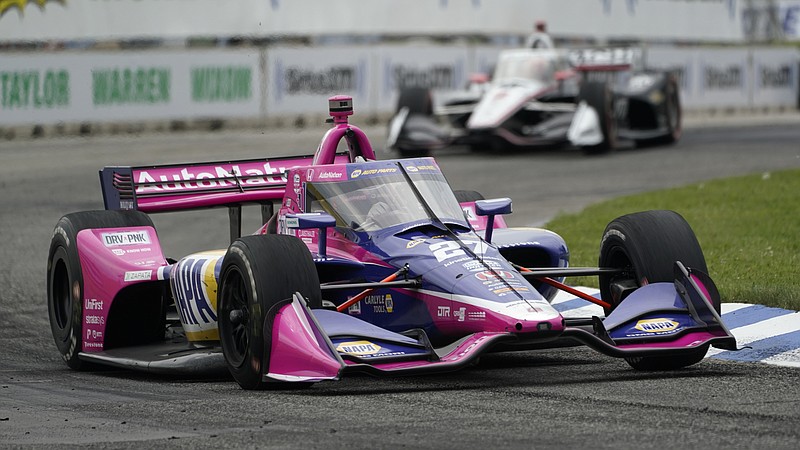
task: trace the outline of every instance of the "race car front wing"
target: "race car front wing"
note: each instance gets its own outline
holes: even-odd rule
[[[378,376],[414,375],[426,373],[455,371],[475,364],[480,356],[503,344],[514,344],[541,339],[552,340],[552,336],[542,336],[501,331],[483,331],[469,335],[443,348],[433,348],[421,330],[404,334],[389,331],[348,315],[326,310],[310,310],[301,295],[297,292],[292,299],[279,305],[273,323],[265,323],[265,336],[271,336],[272,342],[265,358],[268,364],[263,376],[264,381],[315,381],[339,379],[343,374],[357,372]],[[559,337],[573,339],[609,356],[628,358],[635,357],[669,357],[696,351],[704,346],[712,346],[729,350],[736,350],[736,341],[713,307],[701,277],[694,274],[677,262],[675,283],[654,283],[642,287],[626,298],[607,318],[592,317],[593,331],[567,325]]]

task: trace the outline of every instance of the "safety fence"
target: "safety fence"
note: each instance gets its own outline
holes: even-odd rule
[[[384,117],[393,111],[399,90],[408,86],[423,86],[438,91],[458,90],[464,86],[471,73],[491,71],[501,47],[437,45],[377,45],[371,46],[267,47],[122,51],[113,52],[79,51],[12,53],[0,53],[0,128],[33,125],[95,124],[213,120],[223,121],[242,120],[263,123],[276,120],[289,122],[307,115],[324,115],[328,95],[352,94],[358,114]],[[652,47],[643,50],[646,67],[674,71],[680,80],[682,103],[687,110],[798,108],[799,51],[793,48],[753,47]]]

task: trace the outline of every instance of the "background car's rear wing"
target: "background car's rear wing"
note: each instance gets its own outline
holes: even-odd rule
[[[571,66],[576,70],[586,72],[605,72],[626,71],[642,65],[642,51],[638,48],[621,48],[583,49],[574,49],[569,51],[567,57]]]
[[[239,226],[241,205],[247,203],[267,204],[271,215],[273,201],[282,199],[287,183],[285,172],[290,168],[312,164],[313,156],[307,156],[216,162],[146,166],[108,166],[99,171],[105,210],[133,209],[148,213],[168,212],[211,207],[230,207],[232,237],[235,225]],[[350,157],[345,153],[335,155],[335,163],[348,163]]]

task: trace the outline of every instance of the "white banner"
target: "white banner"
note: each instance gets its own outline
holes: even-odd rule
[[[37,53],[25,55],[0,55],[0,125],[128,121],[149,121],[161,119],[187,119],[233,117],[259,117],[262,90],[259,83],[260,65],[260,51],[165,51],[98,53]]]
[[[713,105],[717,107],[746,107],[752,105],[751,85],[752,81],[752,72],[748,61],[750,52],[739,49],[720,49],[712,52],[706,51],[697,56],[697,69],[695,73],[697,87],[693,94],[693,98],[697,104]]]
[[[416,47],[404,46],[382,46],[378,48],[379,54],[379,70],[375,79],[378,86],[378,109],[385,111],[394,111],[400,89],[407,87],[420,87],[429,88],[436,91],[449,91],[462,88],[467,84],[468,76],[472,69],[467,48],[459,46],[420,46]]]
[[[360,112],[374,112],[376,107],[369,80],[373,79],[372,61],[375,53],[370,47],[361,47],[335,47],[313,48],[279,47],[269,49],[267,53],[267,115],[271,117],[279,117],[285,114],[308,113],[326,114],[328,97],[340,94],[351,95]]]
[[[788,49],[759,48],[752,50],[752,68],[753,72],[752,97],[753,106],[764,105],[794,107],[798,107],[798,70],[800,65],[795,51]]]
[[[742,42],[743,38],[741,11],[745,2],[733,0],[416,0],[306,0],[300,1],[274,0],[4,0],[0,2],[0,42],[19,41],[64,41],[154,39],[181,39],[189,37],[293,37],[419,35],[442,36],[465,35],[507,36],[528,34],[536,20],[547,20],[551,34],[566,38],[670,40]]]
[[[387,46],[322,47],[312,48],[281,47],[254,50],[238,49],[115,52],[46,52],[0,55],[0,126],[93,122],[150,122],[162,120],[294,118],[301,115],[324,115],[327,111],[327,97],[338,94],[353,95],[356,115],[385,114],[394,111],[401,87],[416,86],[430,88],[440,95],[464,88],[471,73],[491,71],[501,48],[460,46]],[[648,69],[671,70],[679,77],[682,105],[686,109],[797,107],[799,52],[790,48],[758,48],[664,47],[647,49],[644,60]]]
[[[800,0],[783,0],[779,2],[779,7],[778,20],[783,34],[783,38],[790,41],[796,41],[800,40]]]

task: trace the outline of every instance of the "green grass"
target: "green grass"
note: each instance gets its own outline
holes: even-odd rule
[[[545,227],[562,235],[571,250],[571,266],[597,266],[600,239],[606,225],[616,217],[632,212],[655,209],[667,209],[679,212],[691,225],[702,247],[710,274],[719,289],[724,302],[754,303],[800,311],[800,170],[787,170],[711,181],[678,188],[623,197],[590,206],[578,214],[560,214]],[[568,284],[597,287],[597,278],[570,278]]]

